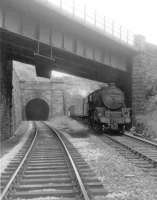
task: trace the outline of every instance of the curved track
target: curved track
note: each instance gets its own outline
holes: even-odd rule
[[[34,138],[29,148],[15,172],[12,176],[8,183],[4,188],[2,192],[1,199],[24,199],[41,198],[43,199],[47,197],[52,198],[67,199],[71,200],[76,199],[82,199],[86,200],[93,199],[97,196],[104,196],[107,194],[103,187],[89,167],[76,150],[64,137],[60,135],[57,130],[51,129],[46,125],[38,122],[38,127]]]
[[[32,132],[23,146],[13,159],[11,161],[8,165],[4,172],[1,175],[0,180],[1,178],[0,182],[0,186],[1,192],[2,194],[2,190],[3,192],[5,187],[6,189],[6,186],[14,174],[22,160],[24,156],[28,150],[30,145],[32,142],[35,135],[35,127],[33,122],[33,127],[31,131]]]
[[[126,134],[120,136],[116,136],[106,135],[106,134],[100,136],[104,142],[112,146],[122,155],[126,157],[127,159],[138,167],[142,169],[143,171],[148,173],[155,178],[156,182],[157,180],[157,144],[133,136]]]

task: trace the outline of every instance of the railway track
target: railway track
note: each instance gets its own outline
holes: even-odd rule
[[[5,170],[1,175],[0,180],[0,186],[1,194],[2,192],[13,175],[21,162],[29,147],[33,140],[35,133],[35,127],[33,123],[33,125],[32,132],[27,140],[23,146],[23,147],[16,155],[11,161]]]
[[[59,134],[57,130],[51,129],[46,125],[38,122],[36,133],[34,138],[28,150],[25,154],[17,168],[6,185],[2,189],[1,199],[18,199],[18,200],[38,198],[45,199],[43,198],[54,199],[54,198],[61,199],[66,199],[71,200],[76,199],[85,200],[94,199],[98,196],[104,197],[107,193],[104,189],[102,185],[98,180],[93,172],[77,151],[72,144]]]
[[[157,182],[157,144],[150,142],[144,139],[141,139],[137,137],[126,134],[119,136],[107,135],[105,134],[100,136],[103,141],[113,147],[122,155],[126,158],[132,163],[143,170],[144,172],[149,173]]]

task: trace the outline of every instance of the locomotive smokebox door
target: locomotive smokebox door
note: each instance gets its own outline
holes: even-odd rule
[[[101,96],[103,102],[106,107],[111,110],[116,110],[121,108],[122,106],[123,108],[124,102],[124,94],[120,89],[115,86],[115,84],[112,84],[112,85],[106,88],[106,87],[102,89]]]

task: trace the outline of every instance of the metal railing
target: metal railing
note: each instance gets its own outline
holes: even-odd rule
[[[116,23],[111,19],[107,17],[106,17],[102,14],[98,13],[97,11],[93,9],[88,7],[82,3],[82,4],[75,0],[47,0],[48,3],[53,5],[62,10],[67,12],[73,16],[71,17],[75,17],[80,20],[81,20],[81,22],[94,27],[99,30],[104,32],[104,34],[108,34],[113,37],[120,40],[120,41],[128,44],[129,45],[134,45],[134,34],[126,28]]]

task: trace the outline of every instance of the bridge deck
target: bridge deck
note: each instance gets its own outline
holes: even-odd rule
[[[133,34],[126,29],[121,26],[116,24],[112,21],[102,15],[98,14],[92,10],[90,10],[82,5],[77,3],[74,4],[72,0],[68,4],[63,1],[55,0],[44,2],[46,1],[40,0],[29,0],[25,1],[15,0],[2,0],[2,5],[10,8],[14,8],[19,13],[26,13],[35,16],[35,18],[39,19],[47,24],[53,23],[56,27],[59,26],[61,30],[63,30],[66,32],[73,32],[74,35],[78,35],[85,40],[90,40],[94,43],[102,47],[106,46],[115,51],[116,50],[120,51],[126,54],[132,52],[137,51],[133,44],[134,37]]]

